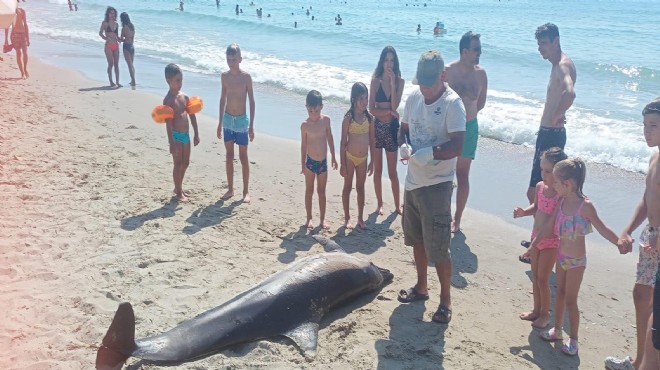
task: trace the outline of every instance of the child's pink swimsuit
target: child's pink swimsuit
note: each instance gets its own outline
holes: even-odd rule
[[[559,198],[558,194],[551,198],[546,197],[543,192],[543,186],[541,186],[537,192],[537,203],[538,210],[548,215],[552,215],[556,207]],[[540,250],[555,248],[553,249],[559,248],[559,239],[555,233],[552,238],[542,239],[537,245],[537,249]],[[532,231],[532,240],[536,237],[536,233]]]

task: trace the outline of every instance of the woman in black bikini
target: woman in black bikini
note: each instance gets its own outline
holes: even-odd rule
[[[104,50],[108,64],[107,71],[111,87],[122,87],[119,83],[119,67],[118,63],[119,57],[119,41],[117,17],[117,12],[115,8],[109,6],[106,10],[104,20],[101,25],[99,33],[100,37],[106,41]],[[115,76],[116,74],[116,85],[112,80],[112,70],[114,66]]]
[[[135,52],[133,44],[134,42],[135,28],[126,12],[122,12],[120,16],[120,20],[122,25],[121,37],[120,38],[123,45],[123,52],[129,71],[131,79],[130,86],[136,86],[135,79],[134,58]]]
[[[386,46],[381,53],[379,61],[372,77],[370,89],[372,93],[369,97],[369,110],[374,117],[375,141],[376,150],[373,154],[374,160],[374,185],[378,204],[376,213],[383,215],[382,177],[383,157],[381,149],[385,149],[388,173],[394,198],[395,209],[397,213],[402,214],[400,202],[400,190],[397,172],[397,163],[398,153],[397,137],[399,125],[397,109],[400,103],[405,82],[401,75],[398,57],[395,50],[392,46]]]

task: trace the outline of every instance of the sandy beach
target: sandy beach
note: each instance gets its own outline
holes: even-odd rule
[[[635,320],[631,292],[634,282],[636,255],[620,256],[616,248],[591,235],[588,240],[589,265],[580,291],[580,355],[571,358],[561,353],[559,344],[545,343],[527,321],[518,320],[518,314],[531,308],[529,265],[518,263],[519,241],[528,237],[529,231],[488,213],[467,209],[462,231],[452,238],[453,271],[453,319],[447,327],[430,321],[439,301],[437,277],[430,273],[431,300],[404,305],[396,301],[397,292],[415,283],[411,249],[403,245],[400,217],[368,215],[368,231],[344,231],[341,227],[341,178],[337,170],[330,174],[327,193],[330,231],[302,229],[304,177],[299,174],[299,142],[259,133],[250,147],[252,204],[241,204],[238,197],[225,201],[218,201],[225,190],[224,147],[215,136],[216,119],[199,115],[201,145],[194,147],[183,187],[190,193],[190,203],[180,204],[172,199],[171,163],[164,126],[152,123],[150,109],[162,101],[160,96],[126,88],[112,90],[77,73],[30,60],[30,80],[20,80],[13,55],[5,54],[0,66],[0,164],[0,307],[0,369],[92,369],[97,349],[120,302],[131,302],[136,312],[136,338],[157,334],[224,302],[300,258],[324,251],[309,234],[318,233],[332,238],[349,253],[361,256],[393,272],[395,280],[377,295],[362,298],[329,314],[322,322],[317,357],[307,359],[291,341],[280,337],[239,345],[198,361],[177,366],[181,369],[591,369],[602,368],[605,356],[635,355]],[[504,172],[497,179],[475,170],[473,181],[488,181],[506,188],[515,186]],[[130,358],[125,369],[160,369]],[[375,210],[375,198],[369,178],[366,211]],[[271,118],[277,126],[277,111],[257,110],[258,116]],[[608,187],[593,185],[592,195],[605,198]],[[623,220],[633,211],[634,203],[622,208]],[[206,101],[206,111],[216,111],[217,102]],[[304,110],[303,105],[278,107],[283,110]],[[610,224],[618,234],[623,224]],[[513,207],[521,197],[508,201]],[[314,214],[319,215],[315,197]]]

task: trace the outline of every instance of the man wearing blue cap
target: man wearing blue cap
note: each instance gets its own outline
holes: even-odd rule
[[[412,92],[406,102],[399,135],[400,144],[409,136],[413,154],[410,158],[405,184],[403,226],[405,244],[413,247],[414,256],[417,273],[417,284],[411,288],[399,292],[398,300],[403,303],[428,299],[427,266],[429,261],[435,265],[440,283],[440,304],[432,319],[439,323],[449,323],[452,315],[450,290],[452,265],[449,249],[450,241],[452,183],[455,175],[457,158],[463,150],[464,134],[466,127],[466,112],[461,99],[456,92],[447,85],[442,56],[436,51],[428,51],[421,54],[413,84],[419,85],[419,90]]]

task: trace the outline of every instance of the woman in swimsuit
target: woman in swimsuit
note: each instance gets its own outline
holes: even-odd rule
[[[119,83],[119,67],[118,63],[119,57],[119,41],[117,17],[117,12],[115,8],[109,6],[106,10],[104,20],[101,25],[99,33],[100,37],[106,41],[104,49],[108,65],[107,71],[111,87],[122,87]],[[115,76],[116,74],[116,85],[112,80],[112,71],[114,66]]]
[[[556,296],[554,313],[555,317],[554,327],[541,333],[542,339],[549,341],[562,340],[562,332],[564,313],[567,309],[570,324],[569,339],[565,341],[561,349],[566,355],[576,355],[578,351],[578,332],[580,316],[578,305],[578,294],[587,263],[585,241],[585,236],[592,232],[592,225],[605,239],[618,246],[620,253],[624,247],[615,233],[600,219],[592,202],[583,194],[582,189],[586,175],[585,163],[579,159],[566,159],[557,163],[553,169],[554,187],[560,198],[550,222],[546,222],[542,230],[532,242],[530,248],[538,248],[539,243],[553,234],[558,236],[560,240],[556,266]]]
[[[381,149],[385,149],[388,173],[391,184],[396,212],[401,214],[399,181],[396,168],[397,164],[398,148],[397,139],[399,124],[397,110],[401,100],[405,81],[401,76],[398,57],[395,50],[392,46],[386,46],[381,53],[380,58],[371,80],[371,89],[372,93],[369,100],[369,110],[374,117],[375,149],[373,153],[374,167],[374,186],[378,204],[376,213],[383,215],[382,177],[383,157]]]
[[[365,84],[361,82],[356,82],[351,89],[351,107],[345,116],[342,125],[342,132],[340,144],[340,158],[341,162],[340,173],[344,180],[342,199],[345,221],[344,225],[348,230],[353,228],[350,219],[349,204],[354,174],[356,178],[355,185],[358,203],[358,215],[357,226],[363,229],[367,228],[364,221],[363,212],[365,201],[365,187],[366,177],[373,172],[373,160],[367,164],[368,152],[374,153],[374,141],[373,118],[367,110],[368,100],[368,90]]]
[[[120,39],[123,44],[123,49],[124,57],[126,61],[129,71],[131,79],[130,86],[136,86],[135,80],[134,59],[135,52],[133,44],[134,42],[135,28],[126,12],[122,12],[120,16],[120,20],[122,24],[122,28],[121,35]]]

